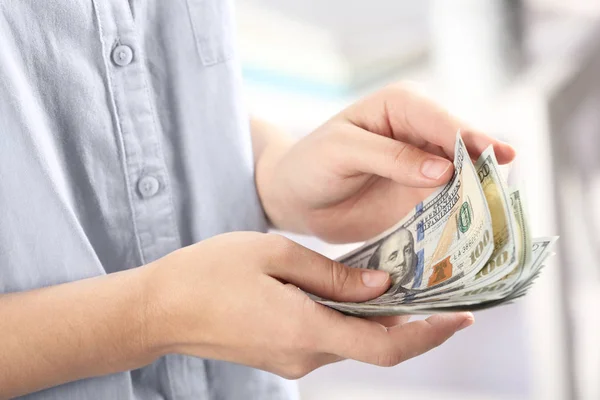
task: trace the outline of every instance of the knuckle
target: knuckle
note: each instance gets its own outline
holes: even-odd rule
[[[330,278],[332,293],[342,293],[348,287],[350,279],[350,270],[346,267],[330,259],[330,263],[331,279]]]
[[[395,82],[389,84],[384,90],[387,90],[397,96],[399,95],[402,96],[411,95],[419,91],[419,86],[416,82],[407,80]]]
[[[296,380],[301,378],[307,375],[312,370],[304,363],[298,362],[296,363],[288,364],[284,370],[282,374],[284,378],[292,380]]]
[[[403,346],[400,346],[393,340],[388,336],[386,341],[382,342],[374,352],[374,360],[373,364],[383,367],[392,367],[397,365],[407,359],[407,355],[405,350]]]
[[[436,104],[435,107],[432,107],[432,114],[431,123],[433,126],[433,131],[437,133],[435,136],[437,140],[441,140],[445,137],[451,137],[453,138],[456,133],[454,129],[449,129],[449,127],[454,125],[453,121],[458,121],[455,116],[453,116],[449,110]]]
[[[278,336],[285,345],[284,347],[300,354],[309,354],[314,352],[318,343],[319,334],[313,323],[317,308],[317,304],[294,286],[290,293],[290,295],[295,297],[294,304],[295,304],[288,314],[280,318],[277,338]]]
[[[272,254],[279,260],[283,259],[287,259],[290,255],[295,249],[295,243],[289,239],[283,236],[273,233],[268,233],[264,235],[266,235],[267,241],[266,245]]]
[[[306,329],[310,327],[310,323],[314,318],[317,307],[317,304],[307,296],[303,300],[302,307],[299,318],[293,318],[294,322],[291,331],[291,343],[293,343],[298,350],[305,352],[311,352],[315,350],[317,346],[317,338],[315,334],[318,331],[314,329]]]
[[[397,352],[386,352],[378,354],[377,359],[375,364],[382,367],[392,367],[397,365],[401,363],[404,359],[401,353]]]
[[[264,235],[265,240],[271,244],[277,244],[283,242],[285,238],[282,236],[278,234],[270,232],[266,233]]]
[[[401,142],[397,142],[395,146],[394,145],[390,152],[390,156],[395,166],[402,166],[406,164],[407,158],[410,154],[410,147],[406,144]]]
[[[419,167],[422,161],[424,161],[425,155],[422,151],[412,146],[402,142],[397,142],[395,146],[391,149],[389,155],[394,166],[396,171],[406,171],[408,168]]]

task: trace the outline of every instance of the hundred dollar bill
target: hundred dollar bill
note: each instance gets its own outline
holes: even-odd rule
[[[437,301],[444,301],[449,302],[458,301],[462,301],[464,296],[469,293],[474,293],[480,288],[484,288],[488,286],[503,281],[503,285],[497,287],[509,292],[519,279],[524,268],[529,267],[529,263],[531,258],[532,247],[528,225],[524,210],[520,193],[517,189],[511,189],[510,195],[510,212],[516,223],[514,224],[515,238],[515,248],[516,256],[514,262],[502,264],[502,260],[506,260],[506,245],[499,250],[505,253],[501,253],[496,248],[490,259],[482,271],[487,271],[484,275],[480,272],[470,281],[463,281],[463,287],[452,290],[446,291],[434,296]],[[496,275],[493,279],[487,278],[490,272],[495,272],[496,267],[504,270],[504,276],[500,277]],[[432,296],[428,296],[414,301],[421,303],[430,301]],[[486,193],[491,209],[493,202],[489,201],[491,197]],[[498,291],[493,291],[499,296],[504,295]],[[494,214],[492,211],[492,218],[494,222]]]
[[[516,282],[509,283],[507,277],[485,288],[477,290],[472,293],[465,294],[465,300],[460,304],[451,304],[444,302],[436,304],[432,304],[431,308],[418,310],[422,313],[428,314],[432,312],[453,311],[469,310],[471,311],[480,310],[511,302],[516,299],[525,295],[527,291],[531,286],[533,281],[537,278],[548,257],[554,254],[550,250],[557,239],[556,237],[534,239],[531,249],[531,258],[527,265],[527,267],[521,270],[521,274]],[[505,289],[510,286],[508,291]]]
[[[394,305],[380,305],[360,303],[337,303],[329,306],[347,314],[358,316],[381,316],[411,314],[429,314],[443,312],[466,310],[473,311],[497,306],[513,300],[525,294],[533,279],[538,275],[544,261],[550,254],[550,250],[557,237],[533,239],[532,254],[529,265],[516,283],[507,291],[505,282],[500,281],[476,290],[471,293],[464,293],[464,301],[451,303],[444,298],[433,298],[427,303],[398,304]],[[501,292],[501,296],[495,295]]]
[[[494,250],[489,260],[472,278],[461,280],[461,287],[448,289],[441,291],[430,291],[415,295],[415,301],[423,302],[432,296],[438,297],[442,293],[452,292],[453,297],[456,290],[466,291],[483,287],[512,271],[518,267],[517,241],[520,246],[523,239],[516,234],[524,231],[515,229],[515,218],[509,199],[509,195],[492,146],[489,146],[481,155],[475,165],[478,177],[484,192],[491,215],[492,220],[494,243]]]
[[[535,240],[529,251],[531,254],[529,265],[516,268],[504,277],[483,287],[470,289],[461,292],[453,295],[449,298],[441,298],[435,299],[437,306],[446,306],[469,305],[479,303],[486,301],[502,299],[509,295],[522,284],[522,282],[534,273],[536,268],[543,262],[549,253],[549,249],[557,238],[540,238]]]
[[[518,286],[513,290],[511,294],[503,300],[512,300],[524,296],[529,289],[540,274],[541,270],[544,268],[544,264],[548,258],[556,254],[553,252],[548,252],[544,254],[542,262],[535,266],[530,270],[524,272],[524,276],[519,282]]]
[[[490,209],[494,234],[494,251],[488,262],[475,276],[473,280],[476,285],[492,281],[497,277],[505,274],[517,266],[518,261],[517,257],[516,240],[513,211],[510,206],[508,190],[499,169],[498,163],[492,146],[489,146],[481,155],[475,166]]]
[[[517,241],[517,246],[519,261],[519,265],[524,267],[530,265],[532,254],[532,245],[529,227],[525,212],[525,207],[523,197],[518,189],[514,188],[510,188],[510,201],[511,207],[516,224],[515,223],[516,236],[521,239]]]
[[[515,227],[517,239],[517,252],[519,260],[518,264],[513,271],[509,272],[506,276],[501,279],[508,287],[512,288],[520,282],[521,277],[526,271],[534,266],[538,266],[540,262],[539,258],[534,262],[532,262],[532,252],[536,252],[540,249],[547,252],[547,248],[555,242],[556,238],[542,239],[538,239],[538,242],[532,245],[529,227],[526,216],[522,196],[519,190],[515,188],[510,188],[510,203],[513,215],[516,223]]]
[[[460,284],[460,280],[474,277],[487,262],[494,249],[494,232],[488,204],[474,167],[459,132],[456,139],[453,177],[445,186],[417,205],[412,212],[390,229],[353,252],[341,257],[337,261],[352,267],[384,270],[390,273],[393,283],[387,293],[374,301],[359,304],[376,304],[391,298],[395,301],[410,303],[415,294]],[[330,306],[337,303],[316,298],[320,302]],[[346,307],[353,303],[345,303]]]

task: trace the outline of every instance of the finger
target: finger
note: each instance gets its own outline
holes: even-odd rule
[[[453,165],[448,159],[422,150],[409,144],[386,137],[374,134],[357,127],[350,127],[345,132],[346,136],[342,142],[343,150],[339,153],[346,165],[346,170],[351,173],[366,173],[381,176],[407,186],[428,188],[440,186],[447,182],[451,177],[453,172]]]
[[[429,351],[441,345],[458,331],[466,328],[470,326],[474,323],[474,318],[472,314],[468,313],[444,314],[433,315],[425,320],[414,321],[400,326],[391,327],[388,331],[392,339],[392,346],[396,355],[401,362]]]
[[[499,163],[503,164],[512,161],[515,156],[515,151],[511,146],[474,129],[467,124],[451,114],[445,109],[432,100],[406,85],[396,85],[390,86],[359,102],[342,113],[344,117],[358,126],[370,131],[412,144],[420,148],[429,143],[440,146],[449,157],[453,159],[456,133],[460,129],[467,148],[473,157],[477,158],[488,145],[493,145]]]
[[[315,360],[316,366],[317,368],[326,365],[339,362],[345,360],[344,358],[337,355],[325,353],[317,356],[316,356]]]
[[[314,318],[315,321],[321,320],[327,333],[323,338],[324,351],[332,352],[343,357],[382,366],[392,366],[411,358],[424,353],[442,344],[457,331],[472,325],[474,319],[472,313],[461,313],[430,316],[427,320],[419,320],[390,328],[386,328],[375,322],[347,316],[327,310],[321,310],[318,314],[324,314],[321,318]]]
[[[345,359],[337,355],[325,354],[316,354],[318,355],[311,354],[309,358],[305,359],[304,362],[299,365],[299,371],[288,376],[285,376],[289,379],[296,379],[300,378],[317,369],[327,365],[339,362]]]
[[[386,327],[391,327],[404,324],[408,322],[411,316],[405,315],[400,316],[384,316],[368,317],[365,319],[376,322]]]
[[[461,129],[461,135],[469,153],[477,159],[489,145],[492,145],[497,159],[500,164],[505,164],[514,160],[516,153],[513,147],[496,139],[478,132],[475,132],[471,130],[465,130],[464,133]]]
[[[271,260],[264,267],[264,272],[275,278],[294,285],[310,293],[329,299],[337,301],[350,301],[359,302],[372,299],[384,293],[392,282],[388,273],[383,271],[352,268],[345,266],[279,235],[268,235],[270,241],[267,245]]]

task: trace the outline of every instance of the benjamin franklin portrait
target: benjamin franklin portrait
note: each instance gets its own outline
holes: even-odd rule
[[[414,238],[411,232],[407,229],[401,228],[385,238],[368,261],[367,268],[381,270],[388,272],[393,282],[392,288],[389,290],[394,292],[410,290],[412,284],[416,278],[418,257],[414,249]]]

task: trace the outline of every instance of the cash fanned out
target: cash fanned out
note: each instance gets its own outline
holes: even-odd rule
[[[524,295],[540,272],[546,259],[552,254],[550,250],[557,237],[531,239],[522,197],[517,189],[509,189],[500,172],[492,146],[484,151],[474,166],[459,132],[456,139],[453,177],[447,184],[420,203],[395,226],[352,252],[341,257],[337,261],[352,267],[384,270],[390,273],[393,283],[389,290],[378,298],[360,303],[330,301],[313,296],[316,301],[347,314],[361,316],[413,314],[428,314],[449,311],[485,309],[510,302]]]

